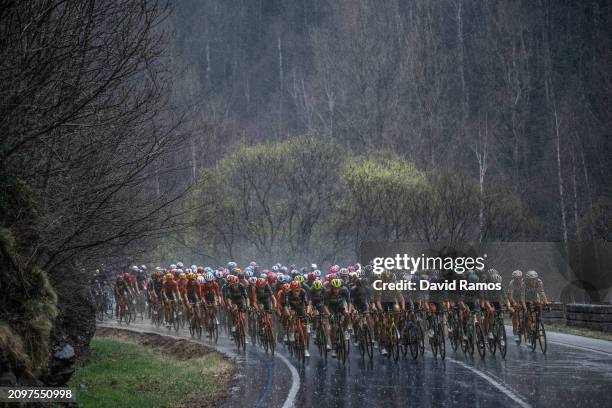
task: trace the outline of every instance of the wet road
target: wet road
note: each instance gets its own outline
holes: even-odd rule
[[[237,388],[225,405],[229,407],[280,407],[284,405],[327,407],[412,406],[521,407],[612,407],[612,342],[588,339],[574,336],[550,333],[548,351],[545,355],[509,343],[505,362],[498,356],[487,355],[485,359],[465,357],[461,351],[451,352],[449,345],[446,360],[436,359],[429,353],[415,361],[408,357],[397,364],[375,353],[373,363],[363,361],[353,347],[346,367],[341,366],[335,359],[329,358],[327,365],[318,356],[317,350],[311,345],[311,357],[304,366],[289,357],[283,346],[279,347],[275,357],[268,356],[259,348],[248,346],[246,355],[239,354],[223,332],[219,338],[219,351],[234,358],[241,365]],[[168,333],[167,329],[157,330],[148,323],[130,325],[131,329]],[[188,332],[181,332],[180,336],[189,337]]]

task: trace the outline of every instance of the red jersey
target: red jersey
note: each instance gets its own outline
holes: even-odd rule
[[[220,289],[218,284],[216,281],[206,282],[200,285],[200,291],[201,297],[205,298],[212,299],[213,295],[220,299],[221,296]]]
[[[173,281],[165,281],[162,285],[162,289],[164,293],[167,297],[171,297],[175,293],[177,288],[178,288],[177,282]]]

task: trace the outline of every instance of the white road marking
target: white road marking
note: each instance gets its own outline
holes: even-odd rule
[[[612,353],[607,352],[592,348],[583,346],[574,345],[566,343],[556,341],[548,340],[547,342],[550,344],[554,344],[563,346],[577,349],[585,351],[599,353],[605,355],[609,357],[612,356]]]
[[[292,383],[289,392],[285,401],[282,407],[286,408],[295,407],[295,399],[299,390],[300,386],[300,378],[299,374],[297,370],[289,360],[285,357],[279,353],[275,353],[275,356],[279,358],[287,366],[291,373],[292,379]]]
[[[515,402],[520,406],[524,408],[530,408],[531,406],[524,400],[512,390],[485,373],[469,365],[462,362],[449,357],[445,358],[471,371],[479,376],[488,382],[504,394]]]

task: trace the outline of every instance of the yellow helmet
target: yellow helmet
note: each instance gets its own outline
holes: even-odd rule
[[[167,273],[165,276],[165,280],[167,281],[171,281],[175,278],[174,277],[172,273]]]
[[[183,272],[182,271],[179,275],[179,279],[186,279],[186,274]]]
[[[194,280],[196,278],[196,274],[194,273],[189,273],[187,277],[188,277],[189,280]]]

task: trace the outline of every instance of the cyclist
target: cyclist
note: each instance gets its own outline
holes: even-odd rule
[[[252,303],[259,311],[263,310],[266,314],[270,327],[272,323],[271,319],[272,311],[277,309],[277,301],[271,288],[266,279],[253,277],[252,279],[255,279],[255,284],[251,288],[251,299]],[[259,327],[261,327],[260,323]]]
[[[507,297],[516,313],[512,313],[512,322],[514,339],[517,344],[520,340],[519,325],[519,315],[516,311],[521,309],[526,311],[524,281],[522,271],[518,270],[512,271],[512,278],[509,284]]]
[[[350,299],[354,313],[366,314],[366,320],[368,325],[373,329],[373,323],[369,311],[369,306],[371,301],[370,290],[364,279],[361,279],[360,272],[354,271],[349,272],[349,287]],[[359,346],[358,338],[355,341],[355,347]]]
[[[167,273],[165,276],[165,280],[162,286],[162,297],[165,308],[165,316],[168,327],[168,329],[171,325],[172,317],[170,313],[170,309],[167,307],[171,302],[175,302],[181,298],[181,296],[178,285],[171,273]]]
[[[285,299],[284,303],[285,307],[285,313],[290,316],[292,311],[296,316],[299,319],[303,322],[307,332],[304,338],[305,356],[309,357],[310,355],[308,351],[306,337],[309,333],[309,328],[306,324],[307,309],[309,308],[306,290],[302,286],[298,279],[291,282],[289,291],[285,292]],[[288,339],[290,343],[294,341],[294,331],[289,329],[289,335]]]
[[[116,302],[116,311],[115,315],[119,318],[119,314],[120,306],[128,302],[131,296],[133,296],[132,290],[130,286],[122,274],[116,276],[116,281],[114,287],[114,291]]]
[[[490,290],[485,292],[485,296],[487,299],[488,312],[483,327],[488,333],[488,340],[494,340],[493,328],[493,324],[496,311],[497,312],[501,313],[503,304],[512,314],[514,311],[507,296],[502,284],[503,283],[503,279],[496,269],[492,268],[487,271],[488,275],[488,282],[494,283],[502,285],[500,290]]]
[[[249,306],[249,300],[244,285],[239,280],[238,276],[234,275],[229,275],[227,279],[227,283],[223,288],[223,298],[225,302],[230,310],[237,310],[240,318],[244,319],[245,308]],[[232,335],[235,335],[235,326],[231,318],[228,321]]]
[[[185,289],[184,297],[183,297],[185,304],[189,306],[191,310],[199,304],[201,299],[200,294],[200,286],[196,279],[197,277],[195,273],[192,272],[187,275],[187,281]]]
[[[329,283],[329,289],[326,293],[325,305],[327,314],[332,314],[336,316],[344,315],[345,317],[342,329],[347,341],[350,339],[348,331],[349,316],[352,312],[352,307],[349,290],[343,284],[342,279],[334,278]],[[330,334],[331,338],[335,339],[336,331],[335,333],[336,328],[334,327]],[[332,357],[336,357],[335,351],[332,352]]]
[[[390,290],[379,290],[374,292],[375,306],[376,304],[377,309],[383,312],[393,312],[398,318],[400,311],[405,309],[405,301],[403,296],[400,291]],[[396,282],[397,280],[396,274],[389,270],[385,270],[377,277],[384,283],[389,283]],[[387,351],[383,346],[381,349],[381,354],[386,356]],[[372,278],[376,281],[376,276]]]
[[[325,307],[326,294],[327,290],[324,288],[323,283],[319,278],[313,281],[308,290],[309,307],[310,313],[314,312],[321,317],[320,321],[326,334],[327,342],[326,346],[328,350],[332,350],[331,349],[329,334],[329,329],[328,322],[326,318],[327,314]]]

